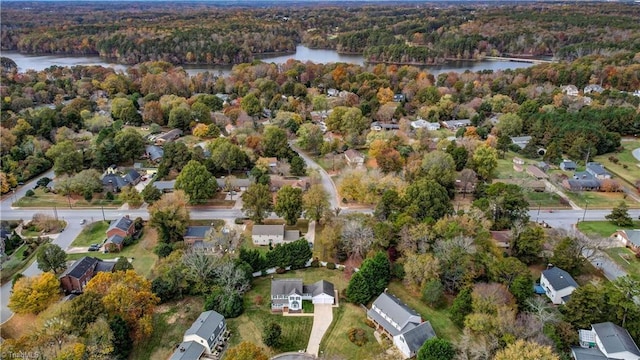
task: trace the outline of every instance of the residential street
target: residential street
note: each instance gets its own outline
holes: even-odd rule
[[[330,208],[332,209],[341,208],[337,190],[335,184],[327,172],[318,164],[311,158],[299,149],[293,141],[289,141],[289,146],[301,156],[309,169],[316,169],[320,175],[322,184],[325,190],[329,195]]]

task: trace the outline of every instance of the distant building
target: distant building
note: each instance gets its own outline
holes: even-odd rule
[[[419,119],[415,121],[414,121],[410,124],[413,129],[416,129],[425,128],[430,131],[435,131],[440,129],[441,127],[440,123],[436,122],[432,123],[427,121],[423,119]]]
[[[370,129],[374,131],[380,131],[384,130],[386,131],[395,130],[399,130],[399,125],[394,123],[383,123],[376,121],[371,124]]]
[[[521,136],[517,137],[511,137],[511,140],[513,144],[517,145],[520,149],[524,149],[528,144],[532,138],[531,136]]]
[[[548,175],[538,167],[533,165],[529,165],[526,170],[527,173],[537,179],[540,180],[548,179]]]
[[[160,134],[155,137],[155,144],[158,145],[163,145],[168,142],[172,142],[176,140],[181,137],[183,133],[182,130],[178,129],[173,129],[169,131],[161,134]]]
[[[566,86],[562,86],[561,89],[562,93],[563,93],[569,96],[577,96],[579,95],[579,91],[577,87],[574,85],[568,85]]]
[[[603,92],[605,90],[602,86],[595,84],[586,85],[583,91],[584,94],[588,94],[594,92],[599,94]]]
[[[606,179],[610,179],[612,176],[609,172],[605,170],[603,166],[599,163],[595,162],[588,162],[586,166],[586,172],[590,173],[592,175],[596,178],[602,180]]]
[[[160,147],[155,145],[147,145],[145,148],[145,155],[150,161],[154,163],[158,163],[162,158],[164,154],[164,150]]]
[[[587,330],[578,330],[580,347],[572,347],[572,355],[575,360],[605,360],[609,359],[636,360],[640,359],[640,350],[635,342],[627,330],[611,322],[591,324],[591,329]]]
[[[462,119],[458,120],[441,121],[441,124],[444,128],[452,130],[454,129],[458,129],[463,127],[467,127],[471,125],[471,120],[467,119]]]
[[[573,161],[565,159],[559,164],[560,169],[566,171],[575,171],[577,168],[577,164]]]
[[[213,228],[210,226],[188,226],[186,232],[183,237],[185,244],[189,244],[191,245],[199,241],[204,241],[208,237],[211,232]]]
[[[163,193],[170,193],[174,191],[175,185],[175,180],[172,180],[168,181],[155,181],[149,185],[155,187]]]
[[[347,163],[347,164],[353,167],[359,167],[363,166],[365,158],[363,154],[358,151],[353,149],[350,149],[344,152],[345,161],[346,159]]]

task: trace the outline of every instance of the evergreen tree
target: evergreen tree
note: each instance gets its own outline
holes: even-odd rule
[[[618,226],[623,227],[628,227],[633,226],[633,222],[632,218],[628,215],[628,208],[627,204],[622,200],[617,207],[613,208],[611,213],[605,216],[610,222]]]

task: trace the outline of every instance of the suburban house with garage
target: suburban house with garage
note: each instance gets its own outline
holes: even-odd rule
[[[163,193],[170,193],[174,191],[175,184],[175,180],[171,180],[167,181],[155,181],[149,186],[153,186],[155,187]]]
[[[611,179],[612,175],[607,171],[604,168],[600,163],[594,162],[588,162],[586,166],[586,172],[590,173],[592,175],[596,178],[602,180],[607,179]]]
[[[60,283],[63,290],[66,294],[77,293],[82,293],[86,284],[98,272],[112,272],[116,262],[110,261],[105,261],[92,257],[84,257],[78,260],[77,260],[62,273],[59,277]]]
[[[135,228],[134,221],[130,219],[129,215],[126,215],[112,221],[109,227],[106,232],[107,239],[105,243],[105,249],[111,252],[117,251],[121,251],[124,246],[124,239],[128,236],[133,236],[135,232]]]
[[[158,135],[156,135],[154,140],[156,145],[164,145],[165,143],[174,141],[181,137],[183,134],[182,130],[178,129],[173,129],[169,131]]]
[[[619,230],[614,233],[611,237],[613,237],[622,242],[624,246],[628,247],[636,252],[640,251],[640,229],[635,229],[633,230]]]
[[[424,128],[430,131],[435,131],[440,129],[441,127],[440,123],[436,122],[431,123],[423,119],[418,119],[418,120],[411,122],[410,126],[415,130],[422,128]]]
[[[545,290],[546,296],[551,300],[553,304],[565,304],[569,299],[572,292],[579,287],[579,286],[569,273],[557,267],[553,266],[541,272],[540,286]]]
[[[164,154],[164,150],[160,147],[155,145],[147,145],[145,148],[145,156],[153,163],[158,163],[162,158]]]
[[[271,281],[271,307],[272,311],[294,312],[300,312],[302,309],[302,301],[312,301],[313,304],[334,304],[336,295],[334,285],[328,281],[322,280],[310,285],[304,285],[302,279],[279,279]]]
[[[198,359],[204,355],[207,358],[217,358],[226,345],[227,340],[230,335],[227,330],[226,323],[224,316],[215,311],[211,310],[202,313],[193,323],[191,327],[185,331],[183,338],[183,342],[177,347],[170,359],[171,360],[191,360]]]
[[[301,238],[299,230],[285,230],[285,224],[279,225],[254,225],[252,231],[252,240],[255,245],[275,245],[295,241]]]
[[[582,329],[578,330],[580,347],[572,347],[572,355],[575,360],[604,360],[609,359],[636,360],[640,359],[640,350],[627,330],[611,322],[592,324],[589,330]]]
[[[402,354],[405,359],[414,357],[425,341],[436,336],[436,335],[429,321],[423,321],[420,315],[401,301],[401,300],[385,291],[373,303],[371,308],[367,312],[367,319],[373,322],[376,330],[390,338],[394,344]]]
[[[350,166],[355,167],[361,167],[364,163],[365,158],[363,154],[362,153],[358,151],[353,149],[350,149],[346,151],[345,150],[344,155],[345,159]]]
[[[114,193],[119,192],[123,188],[129,185],[135,186],[141,181],[142,177],[135,169],[131,169],[127,171],[124,175],[120,175],[116,168],[114,170],[115,164],[104,173],[101,180],[102,181],[103,189],[106,191]]]

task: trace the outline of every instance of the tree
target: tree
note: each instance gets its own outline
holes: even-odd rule
[[[120,256],[116,262],[113,268],[113,271],[125,271],[133,269],[133,266],[129,260],[124,256]]]
[[[132,207],[137,207],[141,205],[143,201],[143,199],[141,195],[138,191],[136,187],[130,184],[121,189],[121,193],[119,195],[120,200],[127,203]]]
[[[72,300],[71,302],[70,309],[67,314],[67,318],[70,323],[71,329],[81,333],[86,329],[88,325],[94,322],[99,316],[104,315],[104,307],[102,303],[102,299],[100,295],[96,293],[90,292],[89,293],[85,292]]]
[[[123,360],[128,359],[129,355],[133,348],[133,341],[130,336],[130,329],[128,325],[124,319],[121,316],[117,315],[108,323],[113,334],[113,344],[114,350],[112,355],[119,360]]]
[[[421,179],[407,187],[404,199],[405,203],[408,204],[407,213],[419,221],[429,218],[435,220],[439,219],[448,214],[452,213],[453,209],[446,189],[435,180]]]
[[[403,162],[402,156],[396,149],[386,148],[381,151],[376,158],[376,161],[381,171],[386,174],[390,173],[394,173],[398,172],[402,170]]]
[[[428,282],[432,280],[438,280],[440,271],[439,262],[431,253],[418,254],[414,253],[408,253],[405,257],[404,264],[405,278],[405,282],[413,285],[419,288],[423,288],[426,284]]]
[[[240,316],[244,310],[244,307],[242,297],[238,291],[225,291],[221,288],[217,288],[205,299],[205,310],[214,310],[220,313],[226,318],[234,318]]]
[[[279,324],[271,322],[263,329],[262,339],[264,344],[270,347],[274,348],[279,346],[281,341],[281,336],[282,330]]]
[[[422,289],[422,300],[429,306],[433,308],[437,308],[441,306],[443,302],[444,298],[444,287],[440,281],[436,279],[427,282]]]
[[[452,322],[460,328],[464,327],[464,321],[465,317],[473,311],[472,304],[471,288],[467,287],[460,291],[454,301],[450,310],[450,315]]]
[[[525,222],[529,220],[528,211],[529,204],[525,197],[522,188],[514,184],[506,184],[501,182],[497,182],[487,187],[485,191],[485,195],[488,202],[488,207],[484,209],[486,211],[487,217],[493,219],[493,230],[510,229],[516,222]]]
[[[268,356],[264,353],[263,349],[252,343],[245,340],[236,346],[229,349],[225,357],[231,360],[268,360]]]
[[[498,351],[493,360],[558,360],[560,359],[549,346],[541,345],[535,342],[519,339],[508,345],[503,349]]]
[[[452,344],[448,341],[444,339],[433,337],[424,342],[424,343],[420,348],[417,355],[417,360],[451,360],[455,357],[456,353],[455,349]]]
[[[355,217],[347,219],[344,223],[341,230],[341,244],[349,256],[358,259],[363,259],[373,244],[374,234],[371,226],[365,223],[366,219]]]
[[[294,188],[289,185],[285,185],[276,193],[276,203],[274,209],[276,214],[284,218],[288,225],[295,225],[302,214],[303,205],[302,190],[298,188]]]
[[[577,273],[584,263],[585,259],[584,259],[578,239],[574,237],[565,237],[556,245],[553,251],[553,255],[550,260],[553,265],[563,269],[570,273],[575,274]]]
[[[126,128],[118,133],[115,137],[114,140],[115,145],[118,147],[120,156],[121,156],[122,160],[131,160],[131,162],[134,162],[136,158],[137,158],[143,154],[145,149],[145,141],[141,134],[134,128]]]
[[[456,166],[452,156],[444,151],[437,150],[427,153],[422,160],[422,171],[426,179],[433,180],[437,182],[445,188],[453,188],[456,174],[455,172]]]
[[[186,195],[181,191],[177,191],[169,194],[164,194],[159,200],[149,207],[150,220],[148,224],[157,229],[160,240],[166,243],[171,243],[182,240],[190,219],[189,212],[186,206],[188,201]]]
[[[610,222],[618,226],[622,227],[626,227],[633,226],[633,222],[632,218],[628,215],[628,208],[627,204],[622,200],[615,208],[613,208],[611,214],[604,216]]]
[[[54,161],[53,169],[57,176],[64,174],[71,175],[82,170],[83,162],[82,153],[78,152],[74,144],[69,139],[52,146],[46,153],[46,156]]]
[[[318,222],[320,221],[329,208],[330,204],[329,203],[328,195],[321,184],[316,184],[311,186],[307,192],[303,196],[303,207],[306,218],[312,219]]]
[[[191,114],[190,110],[186,104],[182,106],[177,106],[170,110],[169,115],[169,119],[168,126],[172,128],[179,129],[184,131],[188,130],[191,122]]]
[[[254,117],[259,115],[262,111],[262,107],[260,104],[260,100],[252,92],[242,98],[240,105],[241,107],[249,116]]]
[[[313,154],[318,154],[322,145],[324,140],[322,131],[319,126],[310,123],[306,123],[301,125],[297,132],[298,140],[297,144],[303,149],[312,153]]]
[[[523,121],[517,114],[511,113],[505,113],[499,117],[498,122],[496,126],[499,132],[506,135],[510,137],[521,135],[523,126]]]
[[[292,175],[297,176],[305,176],[306,174],[306,162],[299,156],[297,155],[292,157],[290,162],[291,164],[290,171]]]
[[[142,119],[131,99],[125,98],[113,98],[111,105],[111,113],[114,120],[121,120],[125,124],[131,123],[129,124],[137,125],[141,123]]]
[[[538,226],[527,226],[524,230],[516,235],[511,242],[512,255],[520,259],[526,264],[531,264],[537,260],[543,248],[543,246],[546,241],[546,236],[542,228]]]
[[[500,157],[503,158],[505,154],[513,143],[511,139],[507,134],[501,133],[500,133],[497,140],[496,147],[500,152]]]
[[[103,359],[110,358],[114,350],[113,342],[115,338],[109,324],[105,319],[101,317],[87,327],[86,334],[86,349],[89,359]]]
[[[190,160],[180,173],[176,179],[175,189],[183,190],[189,199],[189,203],[194,204],[202,203],[213,197],[218,188],[216,180],[207,169],[206,166],[195,160]]]
[[[251,184],[248,188],[242,195],[243,204],[242,209],[249,218],[257,223],[261,223],[263,219],[267,217],[273,210],[273,205],[272,196],[268,186],[261,184]]]
[[[371,291],[365,278],[360,272],[354,273],[349,282],[348,286],[346,290],[346,296],[348,301],[357,304],[366,304],[370,300],[371,296]]]
[[[209,146],[211,153],[211,158],[216,167],[225,170],[230,174],[232,170],[242,168],[246,162],[246,154],[237,145],[233,144],[226,138],[218,138],[212,142]]]
[[[498,165],[498,159],[496,150],[486,145],[482,145],[475,150],[472,157],[472,162],[474,169],[479,176],[484,180],[490,180],[493,176],[494,172]]]
[[[572,324],[575,328],[580,329],[589,328],[591,324],[608,321],[610,308],[607,303],[607,294],[603,286],[592,284],[578,287],[572,294],[570,298],[562,308],[562,312],[564,320]]]
[[[66,269],[66,265],[67,255],[65,251],[57,245],[49,243],[43,245],[38,252],[37,256],[38,266],[39,269],[46,272],[51,271],[55,274],[65,269]]]
[[[162,192],[152,184],[148,184],[148,185],[144,187],[143,191],[141,193],[143,199],[145,203],[151,204],[158,200],[162,197]]]
[[[289,149],[286,132],[282,129],[278,127],[274,126],[267,126],[264,131],[263,136],[262,142],[263,152],[264,156],[269,157],[273,156],[279,159],[286,158],[286,154]]]
[[[56,276],[53,273],[45,272],[35,277],[24,277],[19,279],[13,287],[11,297],[10,295],[8,306],[12,311],[18,314],[26,314],[28,313],[37,314],[43,311],[51,304],[57,301],[60,293],[60,284]]]

